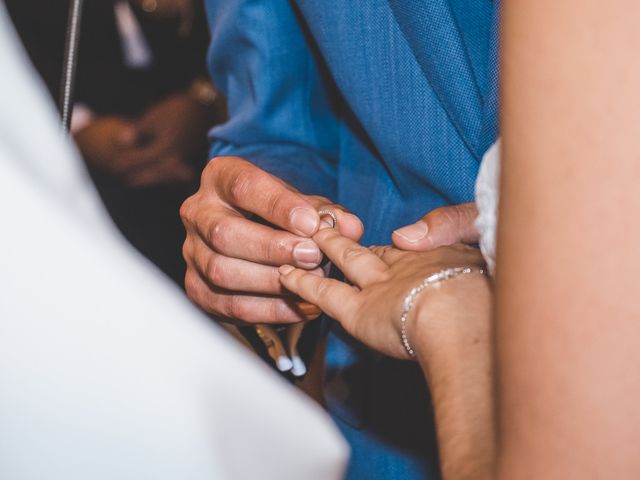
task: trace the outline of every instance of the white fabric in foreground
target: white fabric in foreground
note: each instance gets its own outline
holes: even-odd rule
[[[28,67],[0,2],[0,200],[0,477],[4,480],[90,480],[291,479],[320,480],[341,478],[346,460],[346,446],[322,411],[251,357],[186,301],[182,294],[128,247],[110,224],[73,149],[63,139],[55,123],[57,119],[41,87],[34,84],[35,73]]]
[[[493,275],[495,270],[497,225],[498,219],[500,167],[500,139],[486,152],[481,165],[476,185],[476,203],[478,208],[479,214],[476,222],[476,226],[480,234],[480,247],[490,273]]]

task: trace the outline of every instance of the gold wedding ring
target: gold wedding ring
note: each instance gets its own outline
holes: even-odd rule
[[[322,217],[330,217],[332,221],[331,229],[336,227],[338,223],[338,219],[336,214],[331,210],[327,209],[323,209],[318,211],[318,213],[322,220]]]

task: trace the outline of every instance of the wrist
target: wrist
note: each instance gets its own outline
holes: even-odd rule
[[[416,341],[427,347],[418,351],[418,358],[431,394],[436,421],[443,476],[447,478],[492,478],[495,438],[493,414],[493,367],[492,356],[491,309],[492,301],[489,280],[482,275],[473,275],[477,278],[460,278],[460,286],[454,283],[443,285],[442,291],[426,297],[416,310]],[[443,319],[445,325],[433,325],[439,318]]]
[[[478,272],[467,275],[462,275],[439,283],[427,289],[417,298],[414,306],[407,320],[407,334],[416,353],[416,357],[426,370],[437,369],[441,371],[440,365],[455,367],[462,360],[469,360],[472,355],[488,345],[490,333],[492,306],[492,293],[489,279]]]

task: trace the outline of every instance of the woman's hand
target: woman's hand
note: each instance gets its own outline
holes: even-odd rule
[[[491,295],[488,278],[479,274],[469,274],[447,280],[420,293],[407,322],[407,333],[429,384],[436,422],[443,479],[493,479],[494,442],[493,417],[494,408],[491,351]],[[349,333],[372,348],[395,358],[410,359],[400,339],[400,321],[405,295],[431,274],[446,268],[466,266],[480,267],[484,264],[477,249],[459,244],[426,252],[407,252],[388,247],[365,248],[330,228],[319,231],[312,239],[354,285],[313,275],[306,271],[287,266],[280,268],[282,285],[338,320]]]
[[[288,266],[281,267],[281,282],[286,288],[319,307],[342,324],[350,334],[370,347],[394,358],[410,359],[400,340],[400,319],[403,299],[411,289],[417,286],[429,275],[446,268],[463,266],[482,267],[483,261],[478,249],[459,244],[426,252],[407,252],[388,247],[374,247],[368,249],[328,228],[320,231],[313,238],[330,260],[342,271],[353,286],[334,279],[321,278],[306,271]],[[473,274],[446,281],[437,287],[431,287],[420,294],[408,320],[408,336],[419,357],[422,350],[431,348],[431,344],[459,336],[474,335],[489,336],[489,282],[483,275]],[[474,312],[481,308],[483,315],[471,315],[479,320],[472,325],[465,325],[466,312]]]

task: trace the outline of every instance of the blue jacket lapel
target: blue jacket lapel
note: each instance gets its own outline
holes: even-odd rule
[[[417,61],[458,132],[474,156],[479,157],[478,142],[482,124],[482,98],[468,58],[464,44],[453,17],[447,0],[388,0],[395,17],[414,54]]]
[[[485,153],[497,138],[499,134],[499,121],[498,117],[499,109],[499,39],[500,13],[500,0],[496,0],[492,24],[492,33],[489,47],[488,86],[487,90],[484,95],[483,104],[483,120],[482,131],[479,142],[479,151],[482,156]]]

